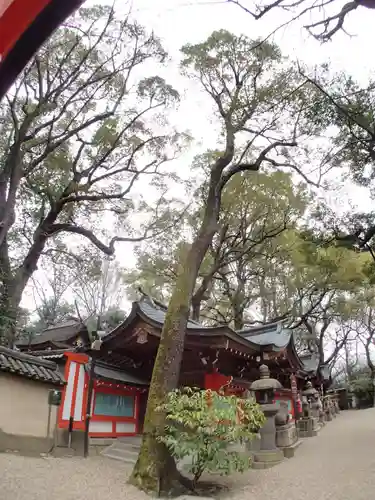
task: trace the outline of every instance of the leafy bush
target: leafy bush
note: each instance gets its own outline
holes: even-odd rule
[[[371,378],[366,374],[362,374],[354,379],[351,383],[352,392],[354,393],[357,399],[357,404],[359,408],[369,407],[373,406],[374,394],[374,386]]]
[[[188,470],[193,476],[193,488],[205,471],[227,475],[235,471],[244,472],[250,465],[250,458],[236,451],[231,451],[231,445],[250,441],[265,422],[264,415],[259,406],[254,400],[240,399],[234,396],[224,396],[210,390],[203,390],[188,388],[184,388],[169,393],[165,404],[158,410],[166,413],[168,423],[165,429],[165,434],[157,439],[166,445],[171,453],[178,461],[188,457],[192,460]]]

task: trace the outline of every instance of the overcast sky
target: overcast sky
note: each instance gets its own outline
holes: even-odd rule
[[[196,43],[205,39],[213,30],[226,29],[237,34],[244,34],[252,38],[265,37],[277,27],[290,18],[290,14],[276,9],[262,21],[256,21],[236,6],[223,1],[204,0],[132,0],[132,16],[147,28],[154,31],[162,40],[164,46],[173,58],[163,75],[180,90],[184,91],[183,101],[175,118],[177,125],[190,130],[201,148],[214,147],[216,134],[204,112],[206,103],[196,89],[178,75],[179,48],[186,43]],[[271,39],[279,44],[284,54],[294,59],[303,61],[313,66],[324,61],[329,61],[333,70],[344,70],[352,75],[364,85],[375,70],[375,64],[371,55],[375,40],[374,30],[375,22],[375,12],[359,7],[356,12],[350,13],[345,27],[350,36],[340,33],[336,34],[333,41],[322,45],[312,38],[303,27],[303,23],[298,21],[278,31]],[[347,184],[340,194],[346,206],[348,197],[357,205],[364,209],[369,205],[368,197],[357,187]],[[120,262],[127,265],[132,261],[130,246],[118,246],[117,256]],[[130,4],[117,0],[117,10],[126,14]],[[184,158],[180,159],[187,167],[197,147]],[[112,3],[105,0],[95,1],[87,0],[86,6],[98,3]],[[31,307],[30,296],[25,296],[23,305]],[[340,200],[334,199],[332,203],[340,205]],[[336,1],[336,9],[340,7],[340,2]],[[330,194],[330,200],[338,196]]]

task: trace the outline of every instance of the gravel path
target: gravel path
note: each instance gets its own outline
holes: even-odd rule
[[[322,430],[318,437],[305,440],[294,459],[286,460],[277,467],[264,471],[249,471],[243,475],[232,476],[227,482],[233,486],[230,496],[231,500],[322,500],[370,500],[375,494],[375,410],[344,412]],[[8,454],[0,454],[0,500],[144,500],[148,497],[125,483],[129,470],[124,463],[96,456],[85,460],[81,458],[30,458]]]
[[[286,460],[276,467],[265,471],[249,471],[244,478],[237,477],[235,483],[237,487],[236,492],[231,496],[231,500],[248,500],[252,499],[273,500],[369,500],[375,498],[375,409],[343,412],[325,427],[321,431],[317,437],[305,439],[293,459]]]

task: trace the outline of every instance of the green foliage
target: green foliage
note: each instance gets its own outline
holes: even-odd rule
[[[290,258],[294,240],[294,229],[303,215],[310,198],[305,186],[292,183],[292,176],[285,172],[273,171],[261,173],[245,173],[232,178],[223,193],[220,220],[221,231],[214,238],[213,242],[202,263],[196,287],[196,292],[205,277],[213,276],[203,302],[202,319],[232,323],[234,306],[240,308],[242,317],[248,308],[258,300],[262,293],[259,287],[259,278],[261,274],[276,273],[281,280],[280,272],[286,259]],[[177,273],[178,264],[187,252],[189,240],[195,235],[202,216],[202,193],[198,192],[196,197],[180,226],[173,231],[166,233],[155,242],[137,248],[137,260],[136,269],[130,272],[127,279],[136,286],[141,285],[144,290],[163,301],[168,301]],[[212,153],[199,158],[199,169],[203,170]],[[280,267],[272,269],[277,262]]]
[[[182,66],[183,72],[193,78],[198,80],[201,86],[214,101],[217,108],[218,114],[221,118],[228,117],[235,132],[242,130],[246,124],[250,130],[249,122],[254,118],[258,120],[257,127],[254,122],[254,127],[256,131],[264,126],[264,130],[268,129],[269,117],[264,114],[272,108],[271,115],[275,116],[280,105],[280,96],[284,94],[284,108],[288,99],[286,90],[292,88],[295,82],[296,75],[291,68],[281,66],[284,60],[278,47],[274,44],[258,40],[254,40],[244,35],[238,36],[224,30],[214,31],[203,43],[185,45],[181,50],[183,55]],[[274,121],[272,126],[276,129],[277,125]]]
[[[39,333],[49,327],[64,322],[76,314],[74,306],[63,299],[56,301],[56,297],[49,297],[37,307],[38,319],[31,323],[26,329],[30,332]]]
[[[148,63],[163,63],[166,53],[158,38],[127,17],[118,16],[110,5],[81,9],[51,36],[21,74],[0,107],[0,172],[2,179],[0,210],[0,266],[2,271],[0,285],[0,316],[9,317],[12,325],[25,287],[47,253],[58,251],[66,241],[75,248],[84,242],[87,253],[92,245],[107,255],[113,255],[117,241],[138,241],[163,231],[169,222],[174,201],[166,192],[166,183],[174,180],[164,165],[188,144],[189,136],[176,131],[166,118],[167,108],[174,107],[179,101],[178,92],[160,76],[149,74]],[[146,180],[148,198],[142,196],[142,189],[134,190],[142,178]],[[139,216],[140,224],[134,223],[134,212]],[[5,329],[0,325],[0,337]]]
[[[113,307],[103,312],[100,317],[100,329],[108,332],[112,330],[124,321],[126,317],[126,314],[123,310]],[[97,330],[98,320],[98,316],[90,316],[86,322],[86,326],[88,327],[88,331],[91,333]]]
[[[361,366],[356,368],[353,373],[350,382],[350,388],[357,398],[360,407],[373,406],[374,397],[374,393],[375,389],[369,368],[365,366]]]
[[[157,410],[166,412],[167,424],[164,435],[160,436],[159,440],[165,444],[176,459],[181,460],[188,457],[192,460],[189,469],[193,475],[195,484],[204,472],[217,472],[223,475],[227,475],[235,471],[244,472],[250,465],[250,460],[248,456],[243,456],[238,452],[230,450],[230,446],[250,441],[265,422],[264,416],[258,404],[252,400],[239,399],[234,396],[224,396],[210,390],[191,389],[186,387],[180,390],[174,390],[168,394],[166,403]]]

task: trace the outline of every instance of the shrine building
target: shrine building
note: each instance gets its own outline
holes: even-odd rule
[[[148,296],[143,296],[141,300],[134,302],[130,313],[123,323],[90,346],[87,333],[82,323],[71,324],[69,328],[56,326],[46,331],[27,345],[19,345],[19,349],[44,358],[55,356],[60,360],[66,381],[58,416],[58,428],[84,432],[89,398],[91,403],[88,433],[91,438],[112,438],[137,435],[142,433],[150,381],[167,308],[162,304]],[[265,362],[268,366],[272,376],[280,381],[284,388],[276,394],[276,401],[287,401],[291,418],[294,419],[296,394],[304,387],[306,379],[312,379],[316,385],[325,381],[324,374],[318,373],[316,360],[311,356],[304,359],[297,354],[291,330],[278,323],[269,324],[235,331],[227,326],[207,326],[188,320],[179,382],[180,386],[189,386],[215,390],[223,390],[225,394],[246,395],[252,381],[258,378],[258,366]]]

